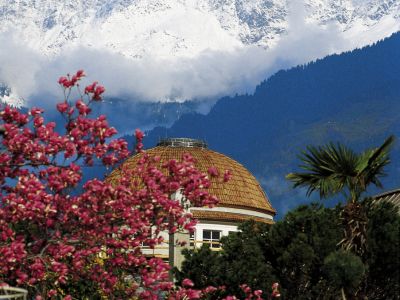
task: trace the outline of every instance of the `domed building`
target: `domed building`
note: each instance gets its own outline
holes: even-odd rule
[[[202,141],[185,138],[171,138],[160,141],[156,147],[146,150],[147,154],[152,157],[157,156],[161,158],[160,163],[175,159],[180,160],[185,153],[190,153],[195,160],[195,167],[206,174],[211,166],[216,168],[221,175],[227,170],[231,171],[232,177],[228,182],[222,182],[221,178],[210,178],[211,186],[208,190],[210,194],[217,196],[219,200],[218,206],[212,208],[204,207],[193,207],[189,210],[198,221],[195,231],[191,236],[182,234],[178,237],[170,237],[170,241],[185,239],[191,247],[199,247],[206,242],[211,248],[216,250],[220,249],[219,241],[221,237],[238,230],[237,227],[241,222],[252,219],[258,222],[272,224],[275,211],[272,207],[268,198],[254,176],[241,164],[225,155],[208,149],[206,144]],[[144,253],[166,258],[174,256],[174,264],[179,266],[182,259],[179,249],[170,247],[166,243],[153,249],[143,249]],[[123,163],[133,167],[139,162],[140,154],[128,159]],[[118,172],[112,172],[109,177],[110,182],[117,180]]]

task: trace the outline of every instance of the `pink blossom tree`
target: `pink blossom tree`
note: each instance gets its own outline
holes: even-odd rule
[[[206,291],[193,290],[190,286],[176,290],[168,279],[168,264],[160,259],[144,257],[139,247],[143,242],[152,247],[162,242],[161,231],[192,230],[195,222],[192,217],[171,195],[178,191],[194,206],[214,205],[218,200],[206,192],[210,184],[207,175],[195,169],[191,155],[185,155],[181,161],[169,161],[160,168],[155,167],[159,158],[150,158],[144,153],[138,166],[133,170],[121,169],[120,181],[114,184],[98,179],[92,179],[83,184],[80,193],[77,188],[82,182],[82,166],[98,162],[108,167],[115,167],[130,155],[126,141],[114,138],[117,131],[108,124],[105,116],[91,117],[91,106],[100,101],[105,88],[95,82],[81,90],[79,84],[85,73],[79,70],[74,76],[61,77],[58,82],[64,90],[65,100],[57,105],[57,109],[65,120],[65,133],[57,133],[55,122],[44,122],[43,109],[33,108],[26,114],[7,106],[1,108],[0,117],[1,150],[0,155],[0,181],[1,185],[0,212],[0,283],[24,287],[37,299],[80,299],[85,296],[126,299],[130,297],[138,297],[142,299],[156,299],[163,293],[172,299],[197,299]],[[136,152],[142,152],[143,133],[137,129],[135,133],[137,141]],[[72,95],[77,92],[79,100],[71,101]],[[172,217],[174,221],[173,226],[169,223]],[[140,177],[140,182],[131,179]]]

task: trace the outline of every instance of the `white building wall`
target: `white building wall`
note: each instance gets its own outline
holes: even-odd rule
[[[221,237],[227,236],[231,232],[235,232],[239,231],[238,228],[237,223],[232,222],[199,220],[195,227],[194,238],[189,243],[189,233],[180,233],[175,235],[174,239],[184,240],[188,244],[184,247],[175,245],[174,264],[179,268],[183,259],[181,252],[183,248],[199,248],[204,244],[210,244],[212,250],[220,250],[219,244],[214,242],[204,241],[204,237],[203,234],[204,230],[219,231]],[[260,217],[266,219],[273,220],[273,217],[269,214],[243,209],[220,207],[215,207],[211,209],[205,208],[192,208],[189,210],[211,210],[221,212],[238,214],[250,217]],[[164,237],[164,242],[153,249],[146,247],[142,247],[142,252],[147,255],[159,257],[164,259],[168,259],[169,253],[169,236],[167,232],[163,232],[159,233]]]
[[[190,212],[197,211],[211,211],[215,212],[232,213],[241,215],[249,217],[249,218],[254,217],[258,217],[270,220],[273,220],[273,216],[271,214],[250,210],[237,208],[223,207],[219,207],[217,206],[212,208],[204,207],[199,208],[195,207],[190,208]]]
[[[213,230],[221,232],[221,237],[226,236],[231,232],[237,232],[238,230],[237,225],[230,223],[207,222],[201,221],[196,225],[194,235],[195,247],[200,248],[203,244],[203,230]],[[146,247],[142,247],[142,252],[147,255],[152,255],[163,258],[168,258],[169,252],[169,245],[168,243],[169,237],[167,232],[161,232],[160,235],[164,237],[164,241],[162,244],[158,245],[153,249]],[[191,247],[188,243],[186,247]]]

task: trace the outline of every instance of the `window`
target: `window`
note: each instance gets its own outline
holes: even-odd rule
[[[195,232],[190,232],[190,247],[194,247],[195,245]]]
[[[203,230],[203,242],[209,243],[211,248],[220,248],[220,241],[219,243],[221,236],[221,231],[211,230]]]

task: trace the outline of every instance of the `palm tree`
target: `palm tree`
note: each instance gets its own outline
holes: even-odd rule
[[[299,187],[303,186],[308,187],[307,194],[308,196],[314,192],[318,191],[321,199],[329,197],[342,192],[346,198],[346,204],[342,212],[341,216],[344,232],[344,238],[337,244],[346,250],[351,250],[362,258],[366,248],[366,231],[367,219],[365,211],[360,201],[361,194],[366,191],[367,187],[372,184],[378,187],[382,187],[380,177],[385,176],[384,167],[390,162],[389,155],[389,151],[394,141],[394,135],[386,139],[382,145],[377,148],[367,150],[361,153],[357,153],[344,145],[331,143],[324,146],[316,147],[311,146],[307,147],[307,151],[303,151],[300,157],[303,163],[300,167],[306,171],[302,172],[288,174],[286,178],[294,183],[294,187]]]

